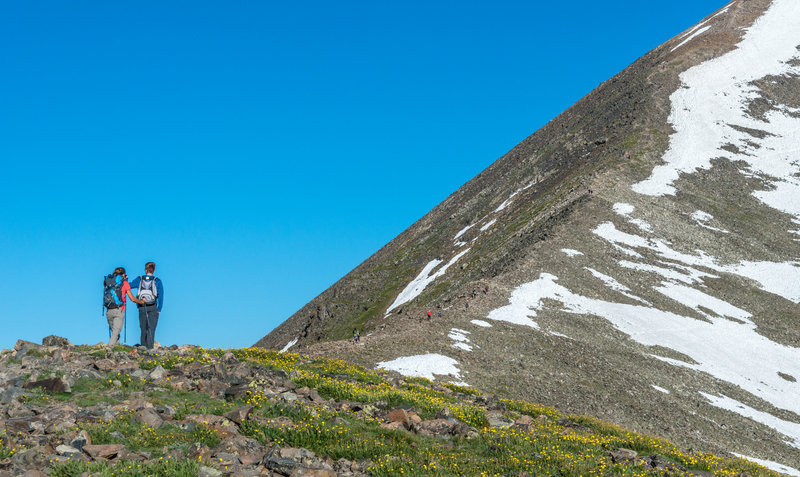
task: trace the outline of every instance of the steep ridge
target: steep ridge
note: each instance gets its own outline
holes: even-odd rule
[[[620,422],[635,429],[665,435],[686,447],[738,454],[800,468],[800,251],[800,149],[795,138],[800,126],[800,5],[793,0],[736,0],[635,62],[499,159],[419,221],[257,343],[261,346],[345,357],[365,365],[433,376]],[[359,346],[340,342],[355,326],[368,335]]]

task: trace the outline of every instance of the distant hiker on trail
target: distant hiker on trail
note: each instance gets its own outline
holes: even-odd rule
[[[432,312],[430,310],[429,312],[428,310],[427,315],[428,320],[430,320],[432,316]]]
[[[489,286],[487,286],[489,285],[485,286],[484,293],[487,294],[488,294],[489,290]]]
[[[360,334],[357,328],[354,328],[353,333],[353,343],[356,344],[360,341]]]
[[[472,298],[475,298],[477,294],[477,293],[476,289],[473,289],[472,292]]]
[[[141,334],[140,344],[148,349],[154,348],[154,340],[155,331],[163,304],[164,292],[161,280],[153,275],[155,268],[155,262],[147,262],[145,265],[145,275],[135,278],[130,284],[130,288],[138,288],[137,296],[138,302],[139,319]]]
[[[438,311],[437,317],[438,316],[440,319],[442,316],[442,311]]]
[[[117,267],[112,274],[108,275],[104,281],[104,308],[110,331],[110,337],[107,346],[112,347],[119,344],[119,337],[124,323],[125,317],[126,300],[129,296],[134,303],[139,301],[131,294],[131,288],[127,280],[126,272],[124,267]]]

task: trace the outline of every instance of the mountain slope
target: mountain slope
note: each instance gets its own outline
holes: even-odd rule
[[[732,452],[800,467],[800,325],[800,148],[794,140],[800,126],[800,4],[794,0],[737,0],[633,63],[506,154],[363,263],[257,343],[261,347],[300,349],[413,373],[425,359],[393,360],[436,353],[434,364],[450,363],[439,378],[468,383],[508,396],[531,399],[620,422],[639,430],[666,435],[683,445],[716,452]],[[355,326],[370,334],[360,345],[348,346],[341,342]]]

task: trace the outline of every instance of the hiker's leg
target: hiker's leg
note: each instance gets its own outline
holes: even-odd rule
[[[108,343],[109,347],[119,344],[119,338],[121,330],[123,325],[124,313],[122,309],[115,309],[107,310],[106,314],[111,330],[111,336]]]
[[[146,307],[138,307],[140,330],[140,338],[139,345],[145,346],[146,341],[147,337],[147,326]]]
[[[151,350],[154,346],[154,337],[159,315],[157,307],[153,306],[149,308],[147,318],[148,323],[147,328],[147,342],[146,347]]]

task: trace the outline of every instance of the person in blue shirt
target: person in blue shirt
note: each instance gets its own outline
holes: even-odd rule
[[[154,276],[155,266],[155,262],[147,262],[145,265],[145,275],[133,279],[130,283],[130,289],[138,289],[137,293],[139,318],[141,334],[140,344],[148,349],[153,349],[155,340],[154,336],[160,313],[163,306],[164,292],[163,285],[160,279]]]

